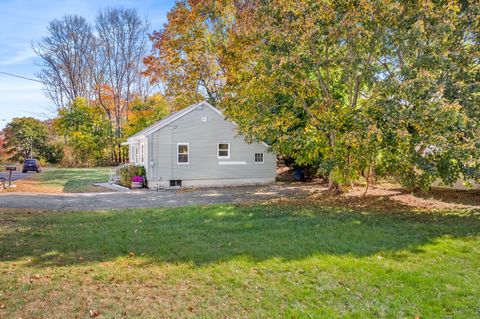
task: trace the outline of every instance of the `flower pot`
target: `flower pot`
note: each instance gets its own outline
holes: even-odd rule
[[[139,189],[143,188],[143,182],[131,182],[131,189]]]

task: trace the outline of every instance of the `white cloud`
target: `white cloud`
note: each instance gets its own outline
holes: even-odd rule
[[[3,60],[0,60],[0,66],[6,66],[19,64],[31,59],[35,57],[36,55],[33,51],[32,49],[22,51],[18,52],[14,55]]]

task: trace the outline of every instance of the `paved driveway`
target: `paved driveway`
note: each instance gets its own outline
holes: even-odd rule
[[[35,172],[22,173],[21,171],[14,171],[12,174],[12,181],[23,179],[32,175],[38,174]],[[0,172],[0,178],[4,178],[8,181],[9,176],[9,172]]]
[[[221,203],[237,203],[266,200],[289,197],[294,195],[297,196],[304,192],[302,186],[290,185],[275,185],[270,185],[272,186],[215,188],[191,191],[153,191],[96,193],[73,194],[10,193],[0,193],[0,208],[23,208],[47,210],[65,210],[69,211],[82,210],[93,210],[119,208],[175,207],[178,206],[199,205]]]

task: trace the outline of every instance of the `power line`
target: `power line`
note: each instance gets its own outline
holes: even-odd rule
[[[27,77],[13,74],[12,73],[4,72],[0,71],[0,74],[2,74],[10,76],[19,78],[27,80],[36,82],[43,83],[43,82],[37,79]]]

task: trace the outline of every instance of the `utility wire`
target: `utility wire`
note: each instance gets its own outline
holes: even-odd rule
[[[0,74],[2,74],[10,76],[19,78],[27,80],[36,82],[43,83],[43,82],[37,79],[27,77],[13,74],[12,73],[4,72],[0,71]]]

